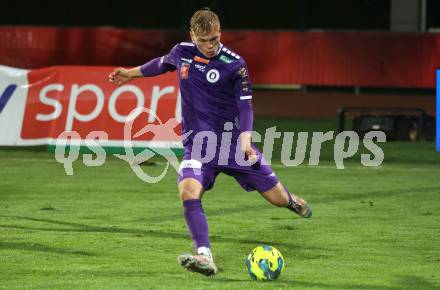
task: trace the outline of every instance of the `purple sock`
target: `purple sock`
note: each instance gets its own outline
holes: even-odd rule
[[[201,201],[200,199],[192,199],[183,201],[184,213],[185,218],[187,226],[191,234],[191,236],[195,244],[196,248],[203,247],[210,248],[210,244],[208,236],[208,225],[206,217],[202,208]]]

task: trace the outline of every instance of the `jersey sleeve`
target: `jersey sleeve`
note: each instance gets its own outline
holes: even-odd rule
[[[238,64],[234,67],[233,76],[233,86],[235,99],[239,115],[240,131],[244,132],[248,131],[252,131],[253,123],[253,116],[252,93],[252,85],[249,78],[247,66],[246,65],[242,58],[236,63]]]
[[[164,73],[170,71],[176,70],[177,66],[177,62],[175,61],[177,52],[177,44],[168,54],[161,57],[155,58],[140,66],[140,70],[142,74],[142,76],[147,77],[156,76]]]
[[[169,53],[163,56],[160,60],[162,65],[167,67],[168,69],[173,71],[177,69],[180,57],[180,51],[179,44],[177,44],[171,49]]]

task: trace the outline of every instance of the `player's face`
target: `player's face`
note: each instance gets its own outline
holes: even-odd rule
[[[195,34],[195,33],[191,31],[191,36],[192,40],[196,45],[200,52],[205,56],[209,58],[211,58],[215,56],[219,48],[220,44],[220,38],[221,34],[220,29],[217,27],[213,29],[208,33],[202,34]]]

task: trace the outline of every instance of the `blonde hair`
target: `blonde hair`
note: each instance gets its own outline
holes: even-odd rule
[[[213,28],[218,27],[220,30],[220,22],[218,17],[217,14],[212,11],[208,8],[202,8],[194,13],[190,20],[190,29],[193,33],[198,34],[205,34],[211,32]]]

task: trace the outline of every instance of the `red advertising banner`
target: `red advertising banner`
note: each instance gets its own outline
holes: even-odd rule
[[[440,34],[428,33],[409,33],[342,31],[323,31],[309,32],[287,31],[226,31],[222,31],[222,42],[236,51],[246,60],[252,80],[256,84],[288,84],[417,88],[435,88],[435,71],[440,65]],[[126,29],[110,28],[67,28],[45,27],[0,27],[0,64],[25,68],[39,68],[54,65],[137,66],[153,58],[166,54],[177,42],[189,40],[188,32],[178,31]]]
[[[10,124],[21,123],[16,126],[8,126],[20,132],[6,132],[0,139],[0,145],[16,144],[23,145],[34,143],[38,140],[48,140],[39,143],[46,144],[55,139],[62,133],[66,131],[76,131],[83,140],[90,133],[94,131],[102,131],[106,133],[111,146],[115,141],[119,146],[124,139],[124,126],[130,113],[135,109],[148,108],[146,112],[137,116],[133,124],[132,132],[136,133],[148,124],[154,125],[165,123],[171,119],[175,120],[173,128],[176,133],[180,132],[180,96],[177,77],[175,73],[168,73],[157,77],[137,79],[122,86],[118,87],[108,82],[108,74],[115,68],[107,67],[63,66],[21,72],[27,77],[27,82],[23,84],[12,94],[11,101],[5,107],[0,116],[3,124]],[[179,141],[176,134],[161,134],[156,137],[152,130],[134,139],[137,141],[155,141],[174,142]],[[10,76],[8,78],[2,77],[1,87],[7,87],[19,81]],[[5,73],[0,70],[0,75]]]

